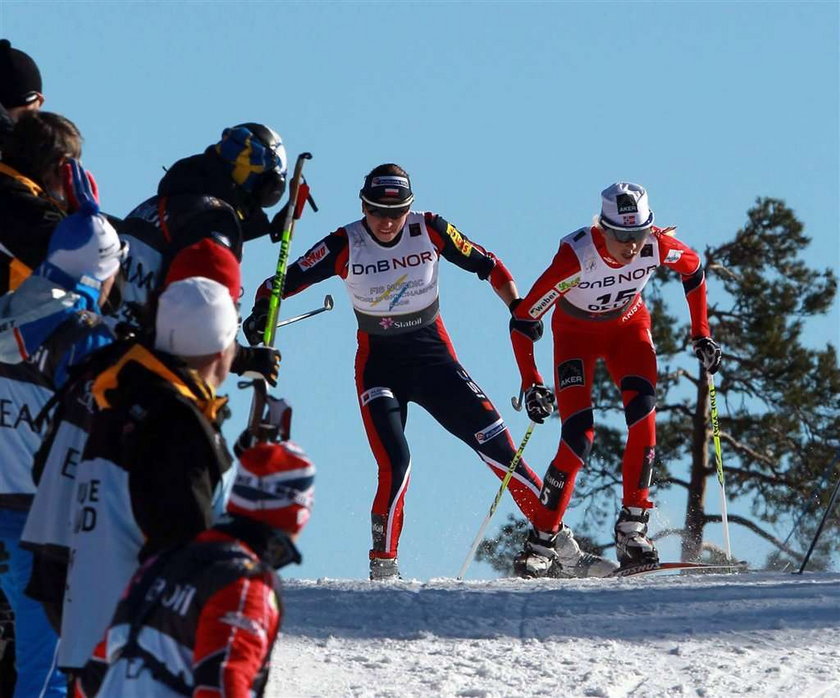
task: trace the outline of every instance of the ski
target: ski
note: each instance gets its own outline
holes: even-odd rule
[[[719,563],[712,564],[708,563],[688,562],[661,562],[638,565],[630,567],[620,568],[607,576],[612,577],[626,577],[654,573],[663,571],[684,570],[703,570],[707,571],[718,570],[732,570],[743,571],[746,567],[746,562],[736,562],[727,564]]]

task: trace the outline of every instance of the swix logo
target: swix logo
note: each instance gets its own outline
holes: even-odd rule
[[[308,252],[298,261],[298,265],[303,271],[311,268],[326,257],[329,251],[325,242],[321,242],[320,244],[313,248]]]
[[[361,275],[381,273],[402,268],[415,267],[425,264],[430,264],[435,262],[431,251],[424,251],[418,254],[413,253],[400,258],[380,259],[370,264],[362,264],[354,263],[350,265],[350,272],[354,275]]]
[[[681,257],[684,251],[680,249],[670,249],[664,260],[665,263],[674,263],[678,261]]]

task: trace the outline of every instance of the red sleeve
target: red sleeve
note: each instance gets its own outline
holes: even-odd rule
[[[281,622],[281,614],[271,580],[260,577],[239,579],[215,593],[204,605],[196,629],[194,656],[194,698],[250,698],[255,679],[267,661]]]
[[[579,282],[580,274],[580,265],[577,257],[569,245],[562,243],[551,264],[537,280],[513,313],[514,317],[525,320],[538,320],[569,290]],[[511,340],[516,360],[522,379],[522,385],[525,389],[536,383],[544,382],[536,366],[533,353],[533,341],[519,332],[511,332]]]
[[[655,231],[659,246],[659,254],[663,265],[680,273],[690,313],[692,338],[711,335],[708,324],[706,283],[704,270],[699,256],[695,251],[673,236],[673,228]]]

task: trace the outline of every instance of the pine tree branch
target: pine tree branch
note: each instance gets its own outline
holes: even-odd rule
[[[656,408],[658,413],[673,412],[678,412],[690,417],[694,414],[693,410],[684,404],[679,403],[677,404],[665,404]]]
[[[727,432],[721,431],[720,436],[721,440],[732,446],[736,451],[770,467],[776,466],[778,460],[769,456],[759,453],[749,446],[737,439]],[[758,475],[760,474],[750,472],[750,475]],[[732,468],[726,469],[736,471]]]
[[[785,543],[770,533],[766,531],[753,521],[736,514],[728,514],[728,522],[738,524],[750,530],[755,534],[773,544],[776,548],[797,559],[801,559],[803,555],[785,544]],[[720,523],[722,519],[721,515],[716,515],[711,514],[703,516],[705,523]]]
[[[689,490],[690,485],[689,481],[673,477],[669,477],[665,478],[655,479],[655,484],[659,485],[666,484],[672,484]]]

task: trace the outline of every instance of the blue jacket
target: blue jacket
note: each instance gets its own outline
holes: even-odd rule
[[[67,382],[70,368],[92,352],[113,342],[114,336],[99,314],[100,285],[93,279],[78,281],[50,263],[43,263],[14,290],[0,297],[0,415],[0,451],[3,455],[0,470],[0,507],[29,508],[36,488],[32,475],[33,459],[42,443],[44,429],[37,417],[55,392]],[[81,450],[87,437],[83,430],[77,429],[60,444],[51,444],[57,459],[65,458],[70,449]]]

